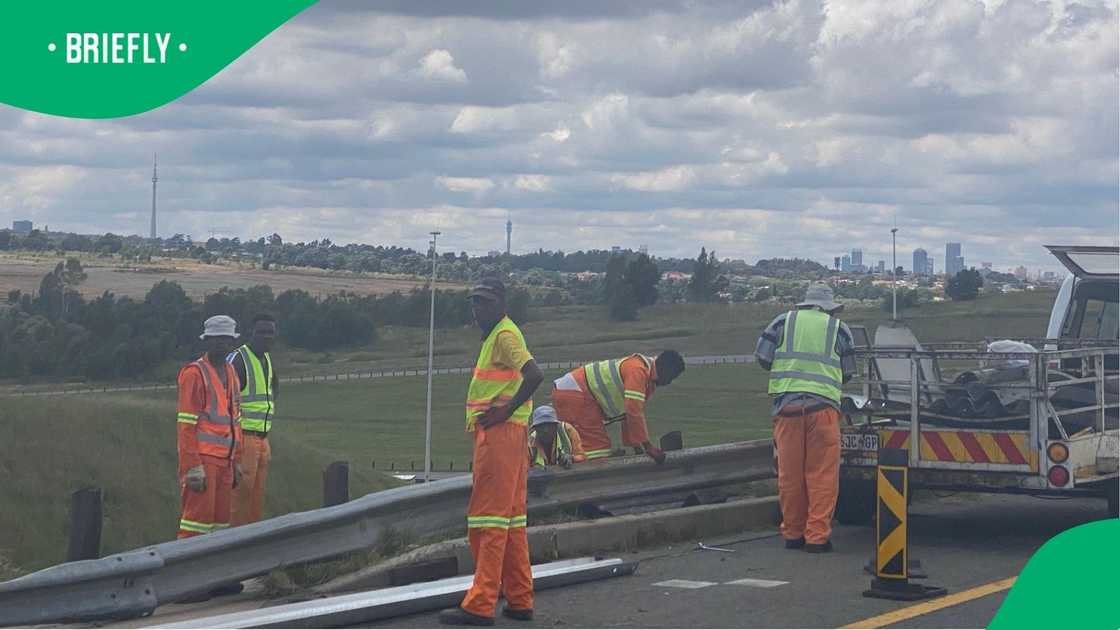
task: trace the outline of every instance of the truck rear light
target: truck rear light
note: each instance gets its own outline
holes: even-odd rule
[[[1056,464],[1060,464],[1066,462],[1069,457],[1069,452],[1068,447],[1064,444],[1059,442],[1055,442],[1050,444],[1047,450],[1048,457],[1050,461]]]
[[[1048,472],[1048,480],[1051,486],[1060,487],[1064,487],[1070,482],[1070,473],[1064,466],[1056,465],[1050,468]]]

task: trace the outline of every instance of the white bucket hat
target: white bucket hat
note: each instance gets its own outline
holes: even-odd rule
[[[235,338],[238,336],[236,332],[236,322],[233,318],[226,315],[215,315],[204,321],[204,332],[200,335],[200,339],[205,339],[209,337],[227,336]]]
[[[808,287],[804,301],[797,304],[798,307],[813,306],[819,307],[824,311],[830,313],[843,309],[843,305],[834,301],[834,293],[829,285],[822,283],[815,283]]]
[[[533,412],[532,417],[531,428],[535,428],[544,424],[555,423],[559,423],[559,421],[555,409],[551,406],[545,405],[536,408]]]

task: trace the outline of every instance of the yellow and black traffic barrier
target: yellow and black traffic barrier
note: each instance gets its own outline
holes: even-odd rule
[[[877,492],[875,574],[869,589],[862,594],[867,597],[909,601],[941,596],[947,593],[946,588],[910,583],[913,576],[910,572],[908,513],[908,450],[892,448],[881,448],[878,452],[876,483]]]

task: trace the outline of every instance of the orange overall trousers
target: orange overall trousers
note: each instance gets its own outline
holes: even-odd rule
[[[523,610],[533,609],[533,585],[526,529],[526,515],[528,460],[526,456],[527,426],[508,421],[483,429],[479,426],[474,432],[473,477],[472,491],[468,508],[468,538],[475,565],[474,581],[461,604],[462,610],[485,617],[494,617],[498,594],[504,595],[509,608]]]
[[[773,418],[774,438],[777,449],[779,502],[782,513],[781,534],[787,541],[804,537],[809,544],[822,544],[829,540],[831,533],[831,521],[838,497],[840,452],[840,412],[829,405],[805,414],[805,407],[795,403],[783,408],[780,415]]]

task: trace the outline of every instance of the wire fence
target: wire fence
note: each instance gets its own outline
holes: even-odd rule
[[[137,392],[174,390],[177,386],[174,382],[160,384],[138,384],[103,386],[76,385],[72,387],[50,390],[39,390],[19,389],[0,392],[0,397],[25,397]],[[319,383],[355,380],[427,376],[427,369],[419,368],[389,368],[379,370],[371,369],[327,374],[281,377],[280,382],[286,384]],[[685,364],[690,365],[718,365],[754,363],[754,354],[743,355],[710,355],[685,357]],[[590,361],[567,361],[565,362],[549,362],[539,364],[542,370],[573,369],[586,365]],[[460,375],[470,375],[473,371],[473,365],[468,367],[436,368],[432,371],[433,376]]]

